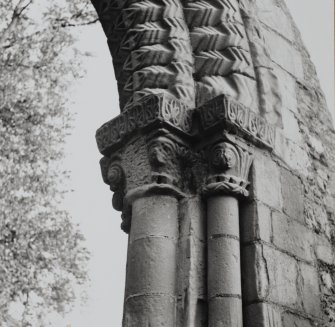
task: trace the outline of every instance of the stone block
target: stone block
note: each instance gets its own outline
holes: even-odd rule
[[[260,21],[286,38],[293,41],[295,36],[292,26],[292,22],[290,18],[286,15],[282,9],[278,4],[276,0],[260,0],[255,2],[257,16]]]
[[[257,240],[261,240],[270,243],[272,239],[272,231],[271,212],[270,208],[266,206],[262,203],[258,201],[254,201],[254,202],[244,205],[241,210],[241,241],[244,243],[251,242]]]
[[[281,169],[281,186],[283,202],[283,211],[289,216],[304,223],[304,214],[303,216],[304,208],[304,188],[302,183],[300,179],[289,171],[285,169]]]
[[[297,276],[297,265],[295,260],[291,257],[281,252],[264,245],[258,244],[244,247],[242,252],[243,268],[242,276],[246,276],[242,279],[243,285],[243,293],[247,303],[259,300],[267,300],[279,304],[296,308],[298,299]]]
[[[269,281],[266,264],[262,257],[263,247],[261,244],[253,244],[251,245],[243,246],[241,254],[242,266],[242,287],[245,301],[248,303],[258,300],[262,300],[266,298],[268,291],[269,285]]]
[[[306,198],[305,200],[304,207],[304,213],[306,224],[311,228],[318,234],[322,233],[328,237],[329,240],[331,237],[331,228],[327,213],[324,207],[322,206],[318,203],[313,202]]]
[[[284,135],[282,130],[277,129],[276,138],[276,142],[274,147],[274,151],[278,157],[280,157],[289,167],[303,175],[307,176],[309,174],[309,170],[311,163],[307,151],[303,148],[297,144],[286,137]]]
[[[252,187],[253,196],[258,200],[264,203],[273,208],[280,210],[282,205],[282,198],[280,178],[280,171],[278,165],[270,158],[264,155],[260,154],[255,156],[254,162],[252,170]]]
[[[304,260],[309,261],[313,261],[314,257],[313,251],[314,233],[309,229],[301,224],[286,216],[277,212],[273,212],[272,222],[273,232],[273,244],[277,247],[285,251]]]
[[[129,244],[128,255],[127,268],[126,297],[130,295],[142,293],[163,293],[173,295],[175,291],[176,256],[176,242],[166,238],[153,238],[144,238]]]
[[[322,317],[321,300],[320,293],[319,278],[317,268],[313,266],[307,264],[301,263],[300,265],[298,282],[300,290],[301,302],[301,307],[307,314],[312,315],[316,317]]]
[[[167,237],[176,239],[178,230],[178,203],[175,197],[158,195],[156,196],[144,197],[134,201],[133,207],[132,223],[130,237],[130,243],[134,242],[135,240],[151,236],[156,236]]]
[[[283,313],[282,317],[283,323],[283,327],[311,327],[316,326],[310,322],[311,321],[298,316],[291,313],[289,313],[285,312],[287,313]]]
[[[296,90],[296,79],[294,78],[284,70],[279,67],[275,67],[274,70],[273,70],[278,79],[278,82],[279,92],[281,96],[282,106],[282,112],[288,110],[290,110],[296,114],[298,114],[298,108]]]
[[[208,295],[210,298],[221,294],[241,295],[241,286],[240,263],[240,246],[239,241],[230,238],[220,237],[208,241],[208,264],[211,268],[208,272]]]
[[[291,43],[281,36],[270,30],[263,29],[265,41],[267,45],[270,56],[273,61],[288,72],[293,75],[298,79],[302,80],[304,78],[304,74],[302,58],[301,54],[294,47]]]
[[[230,297],[222,298],[214,298],[209,301],[209,322],[208,326],[211,327],[218,327],[218,326],[222,327],[243,326],[242,317],[242,303],[241,299]]]
[[[245,327],[286,327],[285,325],[283,326],[282,323],[280,311],[273,306],[269,304],[265,303],[257,303],[249,305],[245,308],[245,318],[244,323]]]
[[[282,108],[282,115],[283,133],[285,137],[296,143],[300,145],[303,143],[302,133],[301,133],[297,118],[295,116],[293,112],[286,108]]]
[[[320,236],[316,236],[315,249],[315,254],[317,259],[329,265],[335,265],[335,257],[334,248],[330,242],[324,237]]]

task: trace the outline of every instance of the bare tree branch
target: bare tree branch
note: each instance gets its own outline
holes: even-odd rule
[[[79,23],[71,23],[61,19],[57,20],[63,22],[61,23],[61,27],[76,27],[90,25],[94,24],[100,19],[96,18],[91,21]]]

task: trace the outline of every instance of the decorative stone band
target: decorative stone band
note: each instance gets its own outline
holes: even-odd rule
[[[244,135],[257,143],[260,143],[272,149],[275,144],[276,131],[275,126],[268,124],[265,119],[264,119],[241,104],[226,95],[220,95],[196,110],[199,112],[201,125],[205,131],[209,130],[218,125],[223,123],[227,125],[235,128]]]
[[[132,107],[113,119],[103,125],[97,130],[96,137],[99,150],[102,154],[107,155],[116,147],[120,145],[123,140],[134,132],[158,123],[162,123],[167,127],[171,127],[184,133],[190,135],[192,128],[192,120],[193,110],[189,109],[185,104],[166,94],[153,94],[145,97],[139,102]]]

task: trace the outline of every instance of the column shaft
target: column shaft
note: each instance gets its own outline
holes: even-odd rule
[[[242,316],[241,283],[240,258],[239,225],[239,219],[238,200],[230,196],[215,196],[209,198],[207,202],[208,238],[208,292],[209,314],[209,327],[243,327]]]
[[[176,263],[178,231],[178,202],[174,197],[158,195],[138,199],[133,202],[132,211],[132,221],[129,241],[124,312],[124,316],[123,327],[141,327],[154,326],[171,327],[176,326]]]

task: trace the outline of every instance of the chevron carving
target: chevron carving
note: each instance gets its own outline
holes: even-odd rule
[[[121,111],[128,110],[143,97],[152,94],[165,94],[176,98],[190,108],[198,107],[222,94],[231,96],[252,110],[259,111],[273,122],[280,116],[280,97],[277,80],[266,52],[261,35],[261,27],[245,15],[248,5],[237,0],[107,0],[92,0],[98,14],[108,41],[113,60],[115,73],[118,84]]]

